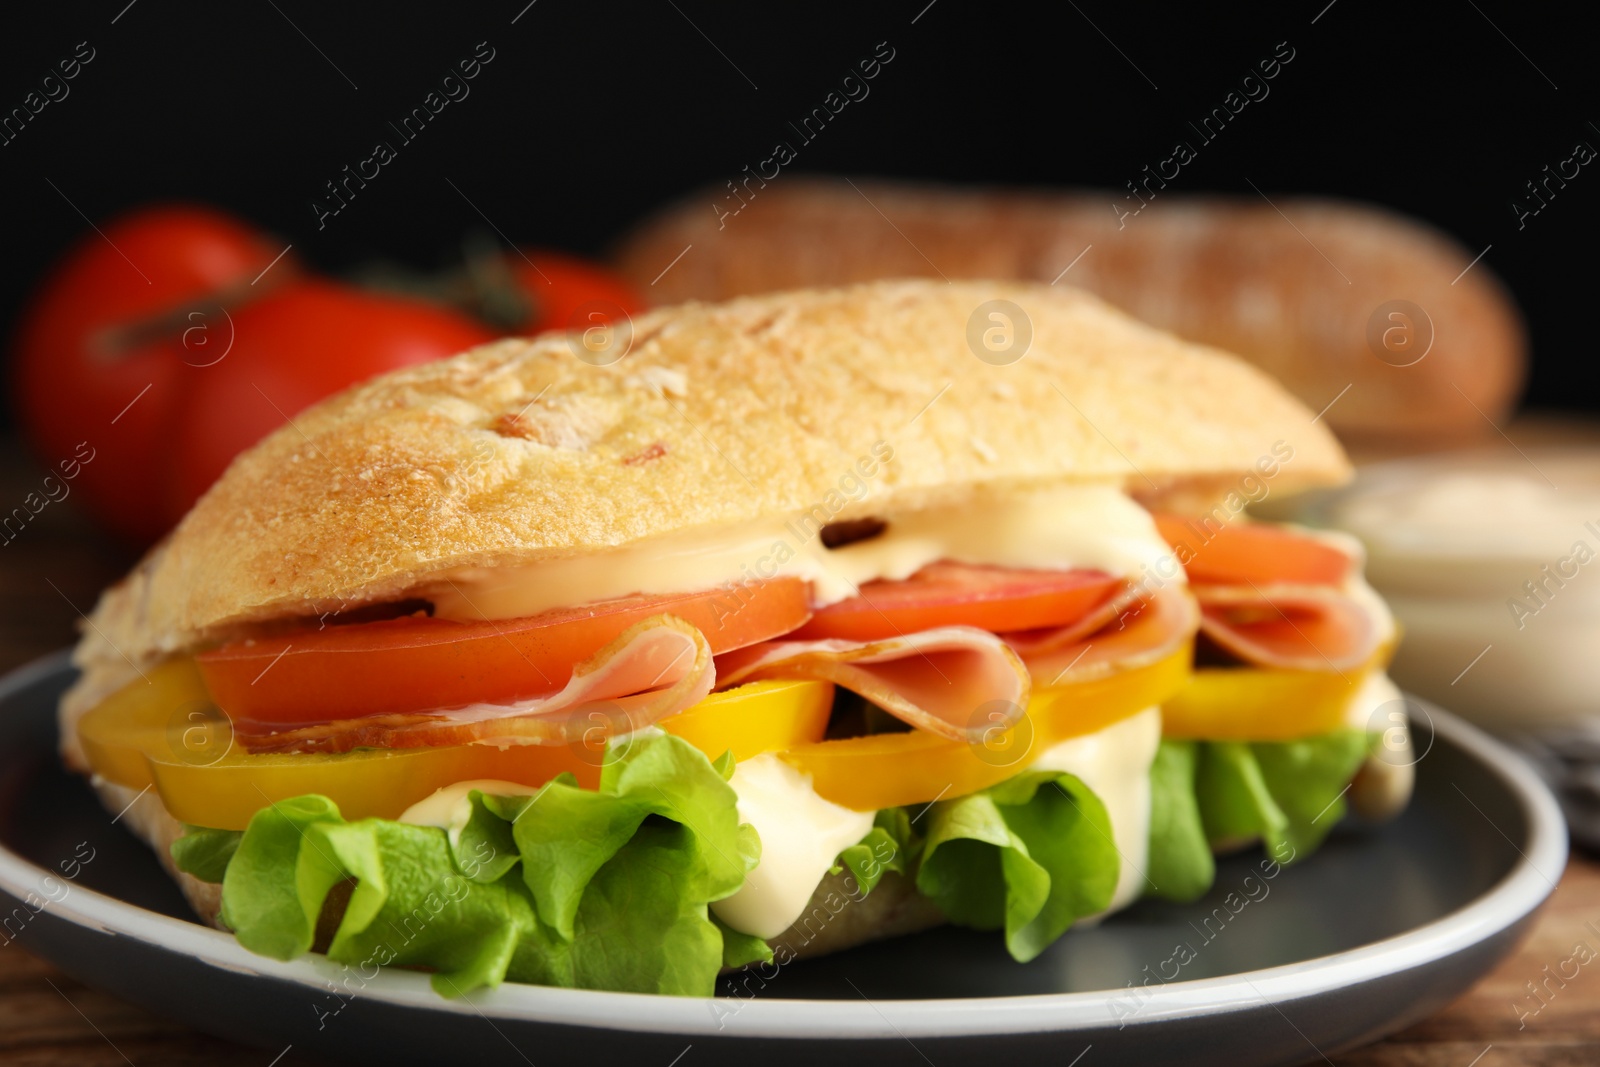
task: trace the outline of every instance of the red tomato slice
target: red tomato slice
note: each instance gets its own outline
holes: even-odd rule
[[[1239,585],[1274,583],[1341,585],[1352,566],[1352,559],[1338,549],[1294,531],[1273,524],[1234,522],[1213,530],[1214,524],[1173,515],[1154,515],[1159,532],[1177,552],[1190,580],[1198,584]]]
[[[807,583],[787,578],[737,588],[658,596],[640,595],[544,613],[523,619],[461,622],[420,616],[345,625],[229,644],[196,657],[212,698],[236,721],[276,729],[390,713],[422,712],[477,703],[506,703],[560,690],[569,679],[573,668],[639,620],[667,612],[701,629],[715,654],[783,635],[809,618]]]
[[[1125,585],[1124,581],[1096,570],[1050,571],[974,565],[943,561],[927,565],[903,581],[878,580],[862,584],[859,595],[817,610],[809,622],[792,635],[792,639],[837,638],[861,641],[879,640],[941,626],[968,625],[998,633],[1069,625],[1106,601]]]

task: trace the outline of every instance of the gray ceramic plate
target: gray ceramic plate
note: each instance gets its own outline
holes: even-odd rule
[[[1240,1065],[1318,1061],[1422,1019],[1462,993],[1515,946],[1565,866],[1567,835],[1552,797],[1518,760],[1482,733],[1431,708],[1436,737],[1418,767],[1418,794],[1403,818],[1377,832],[1341,826],[1313,859],[1266,879],[1254,854],[1224,860],[1212,896],[1191,906],[1144,903],[1095,928],[1076,930],[1029,966],[1011,962],[997,937],[946,928],[788,967],[709,1000],[510,986],[454,1002],[435,997],[421,973],[386,972],[364,983],[318,957],[281,964],[246,953],[231,937],[192,922],[178,893],[143,845],[113,824],[84,784],[58,769],[53,706],[72,676],[63,657],[53,657],[0,680],[0,891],[17,899],[0,933],[86,982],[220,1036],[328,1058],[379,1064],[670,1063],[692,1047],[684,1066],[818,1063],[1051,1065],[1170,1062]]]

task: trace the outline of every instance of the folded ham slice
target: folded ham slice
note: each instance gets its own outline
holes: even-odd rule
[[[1022,657],[1036,686],[1043,688],[1064,685],[1155,662],[1175,652],[1193,637],[1199,622],[1199,612],[1185,585],[1169,584],[1143,598],[1120,596],[1112,605],[1069,627],[1004,634],[1004,640]]]
[[[414,714],[389,714],[339,721],[286,731],[248,735],[246,723],[236,724],[236,739],[250,752],[343,752],[359,747],[401,748],[475,743],[501,746],[581,744],[587,732],[603,724],[611,737],[631,732],[690,707],[710,693],[717,675],[710,647],[700,630],[675,616],[661,615],[639,621],[574,669],[568,683],[558,692],[509,704],[479,704]]]
[[[830,639],[766,642],[717,657],[718,685],[725,687],[768,678],[827,680],[857,693],[912,726],[956,741],[978,740],[993,723],[985,713],[998,702],[1025,709],[1030,693],[1030,675],[1017,655],[996,634],[966,626],[947,626],[871,642]]]
[[[1157,514],[1157,525],[1183,562],[1201,611],[1201,632],[1221,650],[1254,667],[1341,672],[1365,666],[1377,652],[1388,628],[1382,609],[1348,592],[1359,573],[1359,554],[1336,540],[1293,527],[1243,522],[1218,527],[1205,521]]]
[[[1324,585],[1255,584],[1247,585],[1197,585],[1193,587],[1201,608],[1201,631],[1218,646],[1247,663],[1260,667],[1339,672],[1360,668],[1374,656],[1382,639],[1379,621],[1369,607],[1340,589]]]
[[[1143,599],[1136,587],[1125,583],[1124,587],[1071,625],[1004,632],[1003,639],[1024,659],[1046,655],[1082,643],[1084,639],[1140,608]]]

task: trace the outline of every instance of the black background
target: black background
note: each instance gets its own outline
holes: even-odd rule
[[[720,182],[766,157],[790,120],[812,107],[883,40],[896,54],[862,99],[805,147],[790,170],[1001,183],[1116,187],[1167,155],[1190,119],[1207,111],[1283,41],[1295,50],[1294,63],[1172,183],[1172,192],[1320,193],[1375,201],[1423,217],[1457,237],[1506,280],[1528,317],[1536,360],[1527,398],[1535,407],[1599,408],[1592,385],[1593,236],[1600,205],[1600,164],[1590,165],[1520,230],[1511,204],[1544,167],[1568,158],[1579,140],[1600,148],[1592,34],[1556,9],[1482,0],[1404,8],[1363,0],[1201,9],[1085,0],[1050,7],[943,0],[876,5],[764,5],[655,0],[619,6],[556,0],[485,5],[313,5],[301,0],[254,0],[230,5],[117,0],[9,14],[0,48],[0,111],[8,111],[83,40],[96,50],[62,101],[48,105],[0,154],[5,247],[0,316],[7,331],[41,271],[95,221],[153,199],[198,199],[225,206],[271,229],[309,263],[337,272],[379,256],[430,268],[458,257],[463,233],[488,230],[470,201],[515,241],[599,253],[647,212],[707,182]],[[310,203],[346,163],[352,165],[482,40],[496,51],[465,99],[450,106],[320,232]]]

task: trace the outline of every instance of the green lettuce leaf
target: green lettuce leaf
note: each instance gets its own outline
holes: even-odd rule
[[[354,883],[327,955],[360,969],[393,964],[432,968],[438,992],[453,996],[508,980],[594,989],[709,995],[724,958],[760,959],[771,951],[740,934],[730,939],[709,916],[707,905],[736,891],[760,856],[754,828],[738,823],[734,794],[718,765],[675,736],[654,732],[635,737],[628,752],[603,768],[598,790],[584,790],[564,775],[529,797],[470,796],[471,817],[454,840],[443,830],[378,819],[347,822],[328,798],[307,795],[259,811],[243,835],[197,829],[173,845],[174,856],[189,869],[222,877],[224,919],[250,950],[284,960],[311,950],[323,906],[336,886]]]
[[[759,859],[759,841],[753,828],[738,824],[735,793],[718,770],[696,748],[663,732],[636,737],[627,755],[604,766],[598,791],[582,790],[568,774],[557,778],[532,797],[490,798],[489,808],[511,825],[524,877],[538,907],[540,918],[564,939],[572,939],[578,906],[596,872],[635,836],[647,816],[662,816],[693,830],[685,846],[695,853],[694,876],[704,883],[705,901],[719,900],[735,892]]]
[[[1215,864],[1197,800],[1195,783],[1199,752],[1194,741],[1162,740],[1151,769],[1151,804],[1146,895],[1185,903],[1200,898],[1210,889],[1215,877]]]
[[[910,872],[922,848],[920,837],[913,828],[910,815],[905,808],[883,809],[876,814],[873,827],[861,841],[840,852],[834,871],[847,869],[858,884],[861,898],[867,896],[879,883],[885,873],[892,871],[903,874]]]
[[[1004,929],[1007,948],[1022,963],[1035,958],[1079,918],[1104,910],[1111,903],[1121,865],[1104,804],[1074,775],[1043,772],[1020,775],[981,792],[935,804],[927,814],[928,826],[916,878],[917,889],[929,896],[952,922],[980,929]]]
[[[205,882],[220,883],[243,835],[242,831],[228,831],[186,826],[185,835],[173,843],[171,851],[174,860],[179,869]]]
[[[487,883],[498,881],[520,862],[511,822],[490,810],[491,800],[475,789],[469,796],[471,811],[467,822],[451,843],[455,866],[472,881]]]
[[[767,941],[757,936],[738,931],[727,925],[713,915],[712,920],[722,934],[723,954],[723,967],[738,968],[753,963],[771,963],[774,958],[774,951]]]
[[[278,802],[256,813],[242,837],[224,876],[221,917],[249,950],[278,959],[290,959],[310,950],[314,939],[317,919],[326,896],[338,879],[326,877],[331,865],[317,853],[318,844],[309,840],[306,831],[323,822],[343,822],[334,803],[322,796],[306,796]]]
[[[1348,729],[1285,743],[1206,742],[1200,743],[1194,790],[1207,837],[1212,841],[1259,837],[1274,860],[1287,865],[1312,853],[1345,812],[1343,794],[1369,750],[1369,737],[1363,730]]]
[[[615,860],[600,867],[575,916],[574,936],[545,951],[532,944],[508,974],[511,980],[581,988],[691,995],[710,995],[723,958],[722,936],[709,917],[705,902],[710,895],[693,830],[665,819],[651,819],[620,847]]]
[[[514,877],[487,884],[473,882],[455,868],[445,831],[371,818],[354,823],[323,821],[309,828],[300,868],[321,871],[316,888],[353,878],[358,880],[326,955],[333,960],[363,970],[382,965],[422,966],[434,969],[433,986],[440,993],[451,997],[505,979],[516,955],[528,943],[538,944],[545,954],[555,950],[539,928],[527,892]]]

